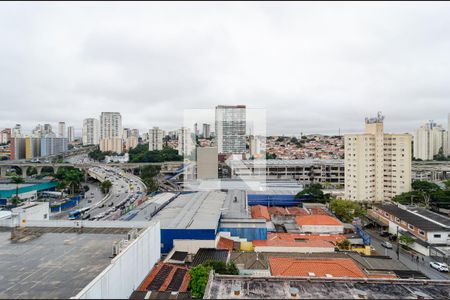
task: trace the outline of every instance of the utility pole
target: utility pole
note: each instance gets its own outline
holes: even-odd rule
[[[397,254],[397,259],[399,260],[400,245],[399,244],[399,226],[397,226],[397,234],[396,232],[397,240],[396,238],[397,242],[397,252],[396,250]]]

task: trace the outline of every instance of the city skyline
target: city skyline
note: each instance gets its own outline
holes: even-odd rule
[[[383,111],[389,121],[386,132],[411,132],[419,125],[431,119],[438,123],[445,124],[450,94],[446,85],[449,61],[444,58],[450,47],[445,41],[450,5],[446,3],[414,3],[401,7],[397,4],[375,3],[369,5],[341,4],[339,11],[329,4],[294,3],[281,6],[271,3],[221,3],[218,11],[217,5],[188,3],[181,8],[173,4],[140,4],[132,6],[120,3],[109,6],[95,3],[87,7],[75,4],[52,5],[38,2],[26,7],[7,2],[0,12],[0,32],[4,42],[0,55],[11,58],[4,61],[0,86],[3,100],[0,115],[0,128],[11,127],[18,122],[28,129],[38,123],[56,123],[61,120],[74,126],[79,137],[83,118],[96,117],[102,111],[121,111],[126,126],[143,130],[156,126],[169,130],[182,127],[182,112],[187,109],[209,109],[221,104],[244,104],[249,108],[265,108],[268,112],[267,130],[269,135],[297,135],[301,132],[325,134],[360,132],[361,120],[375,111]],[[171,23],[175,18],[186,26],[178,27]],[[67,103],[77,104],[68,110]],[[112,28],[109,20],[117,20]],[[83,26],[77,21],[83,16]],[[18,24],[17,15],[23,16]],[[383,17],[387,22],[378,22]]]

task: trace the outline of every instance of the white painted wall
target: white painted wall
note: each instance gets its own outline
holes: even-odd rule
[[[190,254],[195,254],[198,252],[199,248],[215,248],[216,246],[216,241],[214,240],[173,240],[173,249],[175,249],[175,251],[184,251],[189,253]]]
[[[12,209],[12,214],[17,216],[19,222],[19,226],[26,226],[29,222],[36,221],[43,221],[45,222],[49,220],[50,210],[48,202],[30,202],[30,203]]]
[[[160,222],[155,222],[148,228],[135,240],[117,256],[112,260],[110,265],[73,298],[76,299],[128,299],[133,291],[139,286],[154,266],[159,260],[161,255],[160,250]]]
[[[302,225],[300,229],[304,232],[320,233],[327,234],[341,234],[345,231],[343,225]]]

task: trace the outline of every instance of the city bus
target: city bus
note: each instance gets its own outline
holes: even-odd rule
[[[77,220],[81,219],[84,214],[91,209],[88,207],[86,207],[84,208],[70,212],[69,213],[69,220]]]

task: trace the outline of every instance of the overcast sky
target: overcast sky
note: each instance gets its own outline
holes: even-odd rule
[[[221,3],[128,3],[0,3],[0,128],[13,126],[19,122],[28,131],[38,123],[54,123],[63,121],[76,127],[78,136],[84,117],[98,117],[101,111],[118,111],[122,113],[124,126],[143,130],[155,126],[170,130],[183,125],[183,110],[210,109],[219,104],[244,104],[251,108],[266,108],[268,134],[330,133],[363,131],[365,116],[375,116],[378,110],[384,112],[386,130],[390,132],[410,132],[431,118],[447,127],[447,115],[450,111],[450,3]]]

